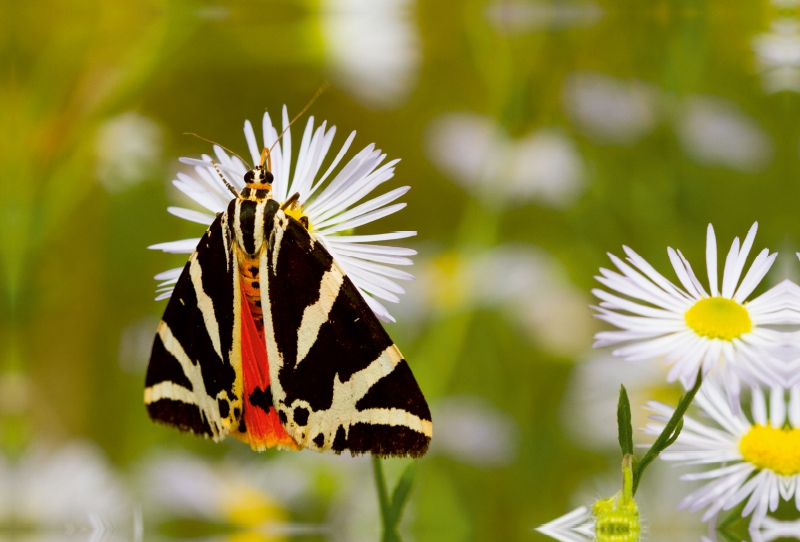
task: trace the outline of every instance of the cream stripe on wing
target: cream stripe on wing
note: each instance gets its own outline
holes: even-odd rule
[[[432,438],[432,422],[428,420],[424,420],[402,409],[385,409],[377,408],[358,411],[357,415],[351,424],[359,423],[378,424],[394,426],[403,426],[409,428]]]
[[[145,389],[145,404],[151,404],[163,399],[167,399],[174,400],[193,405],[197,404],[196,397],[192,391],[171,381],[163,381]]]
[[[166,322],[161,321],[158,328],[158,333],[166,350],[179,362],[184,374],[192,385],[194,398],[191,404],[196,404],[206,418],[215,437],[219,436],[218,429],[221,425],[218,401],[207,393],[199,363],[195,364],[187,355],[178,341],[174,336]],[[152,386],[150,394],[156,394],[156,386]],[[161,387],[157,393],[167,391]],[[148,392],[145,390],[146,398]],[[180,388],[187,391],[185,388]]]
[[[197,304],[203,316],[206,330],[210,338],[215,351],[221,360],[223,360],[221,345],[219,328],[215,313],[213,300],[206,293],[203,288],[202,281],[202,269],[197,260],[195,252],[190,261],[190,276],[194,287],[197,300]]]
[[[428,436],[432,435],[432,426],[430,421],[424,420],[410,413],[396,409],[370,409],[360,412],[355,406],[378,381],[392,373],[399,362],[403,359],[401,354],[395,345],[390,345],[378,357],[365,368],[355,373],[345,382],[340,381],[338,374],[334,377],[332,405],[328,410],[314,411],[306,401],[296,399],[288,408],[282,407],[290,421],[284,427],[290,435],[304,447],[310,447],[309,441],[321,432],[324,436],[324,445],[318,449],[330,450],[339,426],[343,427],[347,437],[352,425],[361,422],[404,426]],[[294,420],[292,412],[297,407],[304,407],[310,411],[307,424],[300,428]]]
[[[305,308],[298,332],[297,343],[297,356],[295,367],[305,358],[316,341],[321,326],[328,320],[329,314],[338,296],[345,277],[337,266],[333,266],[322,276],[318,300]]]

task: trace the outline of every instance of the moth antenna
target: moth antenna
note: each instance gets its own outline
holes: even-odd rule
[[[225,185],[228,189],[234,196],[238,198],[239,194],[235,188],[231,185],[228,182],[222,173],[218,166],[217,162],[212,158],[212,163],[220,178]]]
[[[219,146],[229,153],[234,155],[238,158],[247,166],[248,170],[253,169],[246,160],[245,160],[239,155],[233,151],[214,141],[203,137],[195,133],[185,132],[184,135],[188,135],[193,136],[205,141]]]
[[[326,80],[323,84],[316,92],[307,104],[290,122],[284,129],[270,148],[270,152],[274,147],[280,141],[282,137],[286,132],[292,125],[297,120],[308,110],[324,91],[326,91],[330,86],[330,82]]]
[[[288,199],[281,205],[280,210],[284,210],[292,206],[299,200],[300,195],[297,191]]]
[[[267,170],[272,172],[271,161],[271,151],[265,146],[261,155],[260,164],[263,168],[266,160],[267,166]]]

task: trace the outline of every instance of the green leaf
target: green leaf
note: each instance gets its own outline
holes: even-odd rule
[[[676,441],[680,434],[684,425],[684,421],[681,417],[681,419],[676,427],[674,432],[672,436],[668,440],[661,451],[662,451],[671,445]]]
[[[633,495],[637,491],[643,472],[658,455],[678,438],[683,426],[683,416],[695,397],[702,385],[702,372],[699,372],[693,388],[682,395],[675,410],[659,436],[638,464],[635,466],[633,474]]]
[[[393,528],[398,526],[402,517],[403,511],[408,501],[416,478],[417,470],[417,466],[416,461],[412,461],[406,466],[398,480],[393,492],[389,509],[387,515],[389,521]]]
[[[633,434],[631,418],[631,412],[629,399],[625,387],[621,384],[617,410],[618,432],[618,439],[623,457],[627,454],[634,455],[633,444]]]

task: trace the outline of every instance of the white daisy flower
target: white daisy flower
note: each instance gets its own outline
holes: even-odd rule
[[[414,263],[408,257],[417,254],[413,249],[371,244],[415,236],[415,230],[367,235],[350,235],[351,230],[401,210],[406,203],[393,203],[411,188],[404,186],[356,205],[380,185],[393,177],[396,159],[381,165],[386,157],[373,143],[361,150],[336,172],[337,168],[353,142],[355,131],[351,133],[340,150],[326,168],[322,169],[336,131],[335,127],[327,128],[326,122],[315,128],[313,116],[308,120],[294,167],[292,161],[292,142],[287,110],[284,106],[282,114],[283,136],[276,145],[279,135],[267,112],[263,116],[261,146],[250,122],[245,122],[244,133],[253,162],[258,164],[263,148],[274,148],[271,153],[272,197],[281,203],[297,192],[302,212],[309,220],[309,230],[339,263],[378,318],[384,321],[395,321],[378,299],[396,303],[405,291],[394,280],[413,280],[413,275],[392,266],[406,266]],[[181,158],[181,162],[195,167],[195,176],[179,172],[173,185],[213,214],[224,211],[232,196],[220,179],[212,163],[214,159],[228,182],[237,189],[245,188],[244,175],[250,168],[237,156],[231,156],[216,144],[213,157],[204,154],[201,159]],[[200,239],[196,238],[154,245],[148,248],[191,255]],[[169,207],[168,211],[175,216],[210,226],[215,215],[179,207]],[[155,276],[161,281],[158,299],[168,298],[183,268],[176,268]]]
[[[664,460],[676,462],[681,465],[721,464],[710,471],[682,475],[681,480],[709,480],[706,484],[689,495],[681,503],[679,508],[688,508],[693,512],[708,507],[701,520],[707,521],[745,501],[742,517],[753,514],[751,525],[759,525],[770,510],[775,512],[781,499],[788,501],[793,500],[800,511],[800,492],[797,487],[800,476],[800,385],[788,389],[778,386],[771,388],[768,409],[766,397],[759,386],[752,389],[752,419],[747,418],[741,410],[732,408],[719,383],[712,378],[704,383],[695,400],[704,413],[716,423],[716,427],[704,424],[684,416],[684,427],[675,444],[659,456]],[[651,436],[659,435],[674,409],[652,400],[647,406],[656,414],[650,418],[657,422],[646,425],[645,433]]]
[[[721,290],[718,283],[716,239],[712,225],[708,226],[706,255],[709,285],[708,292],[695,275],[687,259],[678,251],[668,248],[669,257],[683,288],[674,285],[631,249],[623,246],[628,263],[613,255],[609,255],[620,272],[603,269],[596,280],[622,296],[598,289],[592,291],[600,300],[597,317],[622,330],[596,333],[595,347],[624,344],[613,353],[631,362],[659,358],[671,365],[667,377],[669,383],[679,379],[686,389],[691,388],[700,369],[706,374],[712,370],[721,375],[733,399],[738,397],[741,379],[754,386],[759,381],[771,384],[781,383],[779,363],[770,352],[784,344],[788,335],[762,326],[769,324],[789,323],[792,319],[793,296],[784,295],[791,284],[786,281],[753,300],[746,301],[769,270],[777,255],[766,249],[759,253],[740,282],[757,230],[756,222],[740,247],[739,237],[735,239],[725,262]]]

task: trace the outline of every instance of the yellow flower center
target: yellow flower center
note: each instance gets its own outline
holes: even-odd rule
[[[739,446],[744,460],[762,469],[768,469],[780,475],[788,476],[800,474],[800,429],[778,429],[768,426],[754,425],[747,434],[742,437]]]
[[[688,326],[701,336],[726,340],[731,340],[739,337],[752,329],[752,323],[747,309],[739,303],[730,299],[719,297],[703,298],[694,304],[685,314],[685,320]]]
[[[304,217],[303,207],[300,205],[293,205],[288,208],[283,210],[286,215],[292,217],[298,221],[303,223],[302,217]],[[312,230],[311,223],[307,221],[307,230],[310,231]]]

